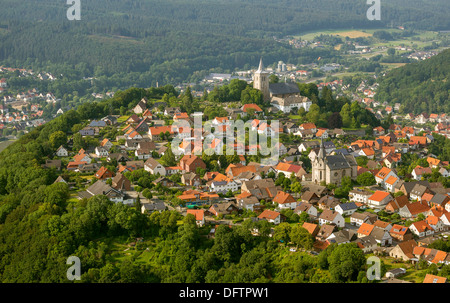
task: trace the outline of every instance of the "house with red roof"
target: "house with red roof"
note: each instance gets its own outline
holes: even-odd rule
[[[419,165],[417,165],[413,170],[411,174],[414,179],[419,181],[422,179],[423,175],[428,174],[432,174],[432,169],[429,167],[423,167]]]
[[[281,221],[281,214],[278,212],[267,209],[266,209],[257,217],[262,220],[267,220],[267,221],[276,225],[280,223]]]
[[[203,209],[187,209],[186,215],[192,214],[191,215],[195,216],[196,222],[197,225],[201,227],[202,226],[205,224],[205,210]]]
[[[418,202],[409,203],[399,209],[399,213],[401,217],[406,218],[414,218],[418,216],[420,214],[426,215],[427,212],[430,211],[430,208],[425,201],[423,203],[418,201]]]
[[[387,167],[383,167],[383,168],[379,170],[377,174],[375,175],[375,179],[376,183],[386,189],[386,183],[385,183],[389,177],[393,176],[397,178],[399,178],[398,177],[393,170]]]
[[[278,204],[278,207],[281,209],[295,209],[297,205],[297,202],[294,197],[290,194],[283,191],[278,191],[277,195],[274,197],[273,202]]]
[[[391,229],[390,231],[390,235],[395,239],[401,242],[403,241],[407,241],[413,239],[413,235],[410,229],[409,228],[398,224],[394,224]]]
[[[206,164],[204,163],[202,159],[195,155],[184,155],[179,162],[179,167],[180,165],[181,169],[187,172],[193,172],[195,173],[197,168],[207,169],[206,168]]]
[[[444,223],[440,218],[440,217],[432,215],[429,215],[425,220],[425,221],[428,225],[432,227],[435,232],[441,232],[447,229],[447,228]]]
[[[172,136],[175,134],[174,128],[173,130],[172,126],[156,126],[152,127],[149,127],[149,131],[148,132],[150,139],[154,140],[158,140],[161,138],[161,134],[164,133],[164,134],[168,133],[171,137]]]
[[[104,180],[113,178],[114,177],[114,173],[106,167],[103,166],[95,173],[95,177],[100,180]]]
[[[187,120],[189,119],[189,115],[185,112],[180,112],[182,113],[175,113],[173,117],[173,119],[174,121]]]
[[[393,200],[393,198],[389,192],[380,191],[376,191],[375,193],[371,195],[368,199],[368,205],[369,207],[378,208],[384,208],[385,204],[386,205]]]
[[[447,278],[430,274],[426,274],[426,275],[422,283],[447,283]]]
[[[428,236],[433,235],[435,231],[434,230],[426,221],[427,220],[423,220],[412,223],[409,227],[409,228],[413,234],[417,235],[420,238]]]
[[[257,104],[251,103],[253,104],[244,104],[241,108],[241,110],[247,114],[249,109],[253,110],[255,114],[258,114],[263,112],[263,111]]]
[[[385,181],[385,183],[386,189],[390,192],[394,192],[395,190],[395,186],[399,183],[400,179],[392,175]]]

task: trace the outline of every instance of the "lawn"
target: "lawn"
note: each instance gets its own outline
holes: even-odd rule
[[[300,115],[290,115],[289,118],[294,120],[298,120],[302,118],[301,117]]]
[[[120,116],[117,121],[118,123],[122,123],[126,121],[130,116]]]
[[[406,273],[403,275],[399,277],[399,279],[415,283],[422,283],[423,280],[425,276],[427,269],[416,269],[414,265],[409,263],[403,262],[399,262],[393,263],[396,259],[385,257],[380,259],[382,259],[382,260],[386,266],[386,271],[388,271],[395,268],[402,268],[406,269]]]

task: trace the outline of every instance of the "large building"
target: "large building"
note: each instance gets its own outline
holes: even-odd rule
[[[275,107],[285,113],[289,113],[294,109],[298,110],[302,107],[308,112],[312,102],[306,97],[300,95],[300,90],[296,83],[269,83],[269,73],[264,70],[262,59],[261,58],[258,70],[255,72],[253,88],[259,89],[263,94],[265,101],[269,101]]]
[[[324,145],[322,140],[319,152],[317,156],[312,163],[312,180],[314,183],[319,184],[322,182],[326,182],[326,184],[333,184],[340,185],[343,177],[348,176],[352,179],[355,180],[357,176],[357,164],[355,159],[353,155],[342,155],[344,154],[328,155],[327,157],[325,150]]]

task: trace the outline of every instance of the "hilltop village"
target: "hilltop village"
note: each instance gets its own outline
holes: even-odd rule
[[[55,182],[67,183],[74,200],[104,195],[112,201],[136,207],[148,214],[170,210],[195,217],[198,226],[209,231],[208,236],[212,238],[218,225],[226,224],[232,227],[250,219],[253,223],[252,234],[256,236],[263,232],[261,226],[266,226],[264,233],[291,247],[292,252],[302,249],[314,255],[332,244],[356,243],[363,252],[412,266],[424,262],[437,265],[450,264],[450,253],[432,247],[435,241],[446,241],[450,223],[450,166],[441,148],[449,134],[449,118],[445,115],[417,118],[416,124],[409,116],[409,125],[397,123],[371,128],[331,128],[319,127],[307,118],[300,122],[295,115],[301,108],[306,114],[313,110],[313,101],[301,94],[298,86],[293,83],[270,83],[261,59],[259,67],[255,74],[253,87],[262,93],[265,105],[248,102],[232,109],[224,105],[225,115],[212,119],[211,123],[215,129],[226,131],[237,117],[251,122],[251,130],[269,138],[274,132],[279,132],[280,140],[276,147],[280,155],[276,165],[263,165],[260,154],[250,155],[259,146],[233,144],[233,149],[243,148],[244,154],[217,155],[226,148],[226,132],[220,137],[203,130],[201,136],[212,140],[202,148],[214,150],[216,156],[188,153],[196,149],[193,132],[186,132],[173,126],[174,122],[184,120],[191,124],[201,112],[186,113],[179,107],[172,107],[143,98],[133,108],[121,115],[110,115],[75,126],[72,135],[63,138],[53,157],[43,164],[44,169],[58,169],[59,175]],[[300,245],[285,235],[287,230],[298,224],[309,233],[311,244]],[[388,273],[389,281],[397,281],[406,270],[400,267]],[[280,121],[279,129],[273,129],[269,121],[275,112]],[[172,146],[173,138],[183,136],[179,146]],[[435,127],[424,126],[423,118]],[[55,135],[51,143],[59,142]]]

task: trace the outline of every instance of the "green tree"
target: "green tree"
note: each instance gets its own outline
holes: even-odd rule
[[[356,280],[360,271],[364,268],[366,261],[363,251],[357,247],[357,245],[353,243],[348,243],[346,244],[341,244],[334,248],[328,258],[329,268],[330,273],[332,277],[335,282],[348,282]]]
[[[357,177],[356,181],[360,184],[364,186],[368,186],[376,184],[375,176],[372,173],[368,172],[364,172]]]
[[[301,247],[307,250],[311,249],[313,247],[314,239],[312,235],[304,228],[299,225],[295,225],[295,226],[291,228],[291,230],[289,234],[289,237],[293,243],[297,245],[297,247]]]
[[[57,131],[53,133],[52,133],[49,138],[49,142],[54,149],[58,148],[59,147],[67,142],[67,138],[66,134],[62,131]]]
[[[290,240],[290,234],[291,228],[290,224],[286,222],[282,222],[274,228],[274,234],[273,238],[277,241],[282,241],[287,244]]]

